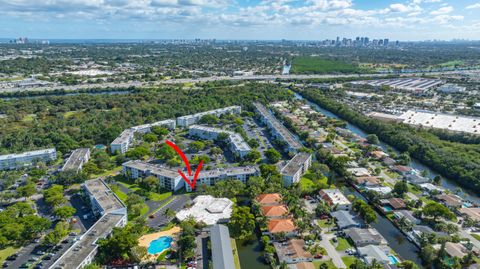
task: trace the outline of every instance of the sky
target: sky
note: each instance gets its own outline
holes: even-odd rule
[[[460,39],[480,40],[480,0],[237,0],[0,0],[0,37],[5,38],[27,37],[41,39],[186,39],[199,38],[267,40],[287,39],[292,40],[314,40],[333,39],[337,36],[351,38],[358,36],[367,36],[371,38],[389,38],[393,40],[410,41],[439,39],[443,40]]]

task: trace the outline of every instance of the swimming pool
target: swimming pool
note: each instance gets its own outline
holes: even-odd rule
[[[384,212],[388,213],[393,211],[393,208],[390,206],[387,205],[383,206],[383,208]]]
[[[391,255],[388,256],[388,257],[390,261],[390,264],[394,264],[393,265],[398,263],[399,262],[397,258],[395,256]]]
[[[149,254],[157,254],[162,252],[170,247],[173,240],[173,238],[169,236],[162,236],[157,239],[152,241],[147,249]]]

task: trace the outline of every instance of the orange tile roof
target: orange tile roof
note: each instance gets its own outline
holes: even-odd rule
[[[280,194],[278,193],[275,193],[271,194],[261,194],[256,197],[257,202],[258,202],[261,204],[277,204],[281,202],[282,200],[282,198]]]
[[[261,209],[264,216],[269,217],[278,217],[285,216],[288,212],[288,210],[286,206],[284,205],[276,205],[274,206],[263,206]]]
[[[283,232],[287,233],[292,232],[296,230],[296,227],[292,219],[270,219],[268,223],[268,229],[270,233],[278,233]]]

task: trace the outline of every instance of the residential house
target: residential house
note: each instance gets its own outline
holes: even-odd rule
[[[416,225],[420,224],[421,221],[414,216],[413,217],[413,212],[408,210],[396,210],[398,211],[394,211],[394,217],[396,221],[399,221],[403,219],[403,220],[412,225]]]
[[[344,195],[340,190],[336,189],[324,189],[319,191],[319,195],[321,199],[325,201],[326,203],[332,207],[332,210],[347,210],[347,211],[351,209],[351,203]]]
[[[363,259],[367,265],[370,265],[375,261],[382,264],[387,264],[392,263],[389,257],[388,256],[390,252],[390,249],[386,246],[368,245],[366,246],[357,248],[358,252],[358,253]]]
[[[285,262],[288,264],[294,264],[304,262],[309,262],[313,261],[313,256],[309,252],[305,250],[305,241],[301,239],[290,239],[286,242],[277,242],[273,243],[278,257],[280,262]]]
[[[356,228],[352,228],[345,230],[345,232],[346,236],[350,238],[353,242],[356,247],[362,247],[368,245],[386,245],[387,243],[386,239],[375,229],[371,228],[366,229]]]
[[[279,233],[283,233],[287,236],[293,236],[297,234],[297,228],[293,220],[294,219],[289,218],[287,219],[269,219],[267,225],[267,232],[263,233],[266,234],[271,235]]]
[[[359,227],[361,226],[361,222],[355,216],[350,213],[350,211],[343,210],[339,210],[339,211],[332,212],[331,215],[335,220],[338,228],[341,230],[350,228]]]
[[[434,197],[443,204],[451,209],[459,208],[460,207],[464,204],[463,203],[462,199],[458,196],[450,194],[441,194]]]

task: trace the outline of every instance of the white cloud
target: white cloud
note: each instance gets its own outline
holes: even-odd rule
[[[466,9],[476,9],[480,8],[480,2],[478,3],[477,3],[467,6]]]
[[[452,12],[454,10],[452,6],[444,6],[446,7],[442,7],[434,11],[430,12],[431,15],[437,15],[448,14]]]
[[[389,6],[391,11],[394,12],[405,12],[409,11],[409,7],[405,5],[400,3],[395,3],[397,4],[392,4]]]

